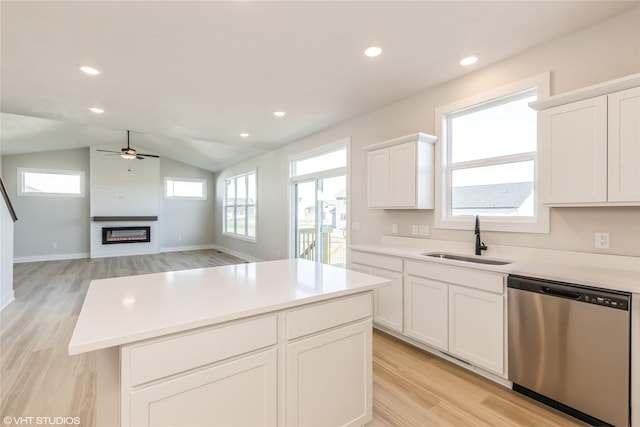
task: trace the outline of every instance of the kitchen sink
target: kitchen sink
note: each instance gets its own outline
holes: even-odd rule
[[[448,253],[434,252],[421,253],[421,255],[430,257],[434,258],[438,258],[452,260],[491,265],[505,265],[513,263],[511,261],[494,259],[460,255],[452,254]]]

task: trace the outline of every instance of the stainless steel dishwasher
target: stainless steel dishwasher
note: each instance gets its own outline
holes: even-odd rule
[[[508,279],[508,365],[509,379],[514,383],[513,389],[572,415],[594,425],[630,426],[630,294],[564,283],[511,275]]]

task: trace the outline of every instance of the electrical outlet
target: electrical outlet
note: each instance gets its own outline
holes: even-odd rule
[[[351,226],[351,230],[354,231],[359,231],[360,229],[360,222],[352,222]]]
[[[418,225],[412,225],[412,235],[418,235],[419,233],[419,229]]]
[[[608,232],[596,232],[595,235],[595,248],[600,249],[608,249],[610,245],[610,236]]]
[[[422,236],[428,236],[429,234],[429,226],[425,225],[420,225],[419,228],[419,234]]]
[[[398,232],[398,225],[396,224],[392,224],[391,230],[393,234],[397,234]]]

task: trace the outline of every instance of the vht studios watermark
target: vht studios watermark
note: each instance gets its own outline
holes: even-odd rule
[[[81,423],[80,417],[40,416],[22,416],[18,417],[8,416],[2,417],[3,425],[7,426],[18,425],[41,425],[52,426],[61,425],[59,426],[68,425],[80,425]]]

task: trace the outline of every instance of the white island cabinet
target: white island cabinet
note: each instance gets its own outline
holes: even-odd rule
[[[360,426],[372,418],[372,293],[375,288],[387,285],[387,280],[304,260],[275,261],[98,280],[92,282],[69,346],[70,355],[96,350],[98,364],[96,417],[98,426],[178,426],[195,425],[218,426],[238,425],[265,426]]]

